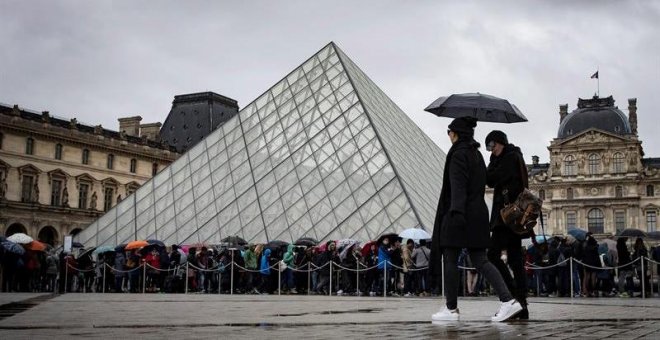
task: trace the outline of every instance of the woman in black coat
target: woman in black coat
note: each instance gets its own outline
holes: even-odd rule
[[[492,321],[504,321],[522,310],[521,306],[512,296],[497,269],[487,259],[485,249],[490,246],[489,223],[488,210],[484,198],[486,182],[486,167],[477,142],[473,139],[476,120],[465,117],[455,119],[449,126],[448,134],[453,144],[446,157],[442,188],[434,227],[431,258],[433,274],[438,277],[437,265],[438,259],[443,255],[446,304],[446,308],[432,316],[432,321],[456,321],[460,318],[457,306],[457,299],[459,288],[459,277],[457,261],[462,248],[467,248],[472,263],[485,277],[495,289],[502,303],[498,312],[492,317]]]

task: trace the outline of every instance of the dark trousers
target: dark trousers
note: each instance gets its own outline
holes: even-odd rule
[[[468,253],[473,264],[477,271],[482,274],[495,290],[501,302],[509,301],[513,298],[497,268],[493,264],[489,262],[486,256],[486,251],[483,249],[470,249]],[[446,304],[447,308],[452,310],[457,308],[457,299],[459,291],[459,282],[458,259],[461,249],[457,248],[443,248],[444,265]]]
[[[498,270],[510,292],[512,292],[514,296],[522,306],[527,306],[527,278],[524,267],[524,260],[522,252],[521,240],[519,238],[503,237],[494,232],[492,237],[493,245],[488,251],[488,259]],[[501,259],[501,250],[507,250],[507,263],[505,264]],[[510,266],[513,276],[511,274],[509,268]]]

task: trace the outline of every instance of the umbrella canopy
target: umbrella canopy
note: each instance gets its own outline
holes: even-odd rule
[[[124,252],[127,245],[128,244],[121,244],[119,245],[118,245],[114,248],[115,252]]]
[[[546,235],[537,235],[535,239],[536,241],[536,243],[545,243],[552,238],[552,236]]]
[[[301,246],[305,246],[310,247],[318,245],[319,242],[317,240],[310,237],[306,237],[298,239],[294,243],[294,245]]]
[[[267,248],[272,249],[276,249],[285,247],[289,245],[289,243],[281,240],[274,240],[269,242],[264,246]]]
[[[438,116],[443,117],[455,118],[464,117],[473,117],[482,122],[491,122],[508,123],[525,122],[528,120],[517,107],[504,99],[489,95],[477,93],[466,93],[462,94],[453,94],[449,96],[439,98],[429,105],[425,110]]]
[[[398,239],[400,239],[399,235],[395,233],[386,233],[388,234],[384,234],[379,237],[377,242],[380,244],[382,243],[385,238],[389,239],[390,243],[392,243]]]
[[[430,239],[431,235],[426,231],[422,229],[418,228],[409,228],[400,233],[399,234],[398,236],[404,239],[412,239],[416,241],[418,241],[424,239]]]
[[[166,246],[163,241],[152,239],[146,241],[150,245],[161,247],[165,248]]]
[[[359,241],[352,239],[343,239],[335,242],[336,248],[338,250],[340,250],[346,247],[347,246],[353,245],[357,243],[359,243]]]
[[[79,242],[74,242],[76,241],[72,242],[72,247],[75,248],[84,248],[84,245]]]
[[[23,244],[28,244],[35,240],[31,237],[23,233],[16,233],[6,238],[8,240],[14,243]]]
[[[132,250],[141,248],[149,245],[150,244],[146,241],[142,240],[136,240],[138,241],[133,241],[128,243],[125,248],[125,250]]]
[[[93,250],[93,254],[101,254],[109,252],[113,252],[117,251],[117,247],[107,246],[109,245],[103,245],[105,246],[100,246],[96,248]],[[121,249],[123,249],[122,247]]]
[[[180,256],[180,260],[179,264],[183,264],[187,262],[187,257],[188,257],[187,253],[182,249],[180,248],[176,250],[179,252]]]
[[[231,245],[247,245],[248,243],[246,240],[238,236],[229,236],[222,239],[221,240],[222,243],[227,243]]]
[[[620,232],[617,236],[620,237],[627,237],[631,238],[642,237],[648,237],[648,235],[643,231],[638,229],[632,228],[627,228]]]
[[[9,240],[5,240],[5,241],[0,242],[0,247],[2,247],[3,248],[5,252],[12,253],[19,255],[23,255],[25,253],[25,249],[18,244],[10,241]]]
[[[37,251],[46,251],[48,247],[46,244],[36,240],[33,240],[33,241],[29,243],[24,245],[24,247],[26,250]]]
[[[567,232],[569,236],[570,235],[573,236],[576,240],[580,241],[584,241],[586,238],[587,231],[584,230],[579,228],[569,228]]]
[[[360,242],[355,240],[349,239],[345,239],[347,240],[341,240],[337,242],[338,246],[337,245],[337,249],[340,249],[339,257],[342,262],[347,256],[348,256],[350,251],[356,246],[359,246]],[[340,247],[339,245],[341,242],[342,246]]]
[[[362,249],[361,253],[363,257],[364,257],[368,256],[372,245],[376,245],[377,247],[377,242],[375,241],[370,241],[366,243],[365,243]]]
[[[96,247],[91,247],[93,248],[86,249],[77,257],[80,258],[81,258],[85,256],[91,255],[95,251]]]

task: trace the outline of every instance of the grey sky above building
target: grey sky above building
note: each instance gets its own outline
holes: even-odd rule
[[[660,2],[654,1],[414,1],[278,1],[160,2],[156,7],[150,2],[120,1],[0,1],[0,79],[0,101],[62,116],[115,129],[117,117],[140,115],[147,121],[163,121],[170,109],[173,95],[211,91],[236,99],[241,106],[259,95],[266,84],[272,84],[299,63],[300,58],[322,47],[329,41],[336,41],[382,89],[445,151],[449,145],[445,131],[448,122],[422,110],[440,95],[477,91],[511,99],[531,122],[506,126],[483,123],[475,136],[481,141],[492,128],[503,129],[514,143],[521,145],[528,162],[534,153],[547,162],[549,141],[558,135],[560,104],[569,104],[568,111],[574,111],[579,97],[590,98],[596,91],[596,81],[588,78],[599,68],[601,97],[612,95],[625,115],[627,98],[638,98],[639,133],[647,156],[660,156],[660,134],[656,133],[655,117],[660,106],[660,38]]]

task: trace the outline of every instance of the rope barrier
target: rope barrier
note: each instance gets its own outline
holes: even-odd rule
[[[618,269],[624,267],[629,266],[641,260],[641,258],[638,258],[626,264],[619,266],[607,267],[598,267],[589,265],[582,262],[578,260],[574,259],[572,260],[588,268],[600,270],[609,270]]]

